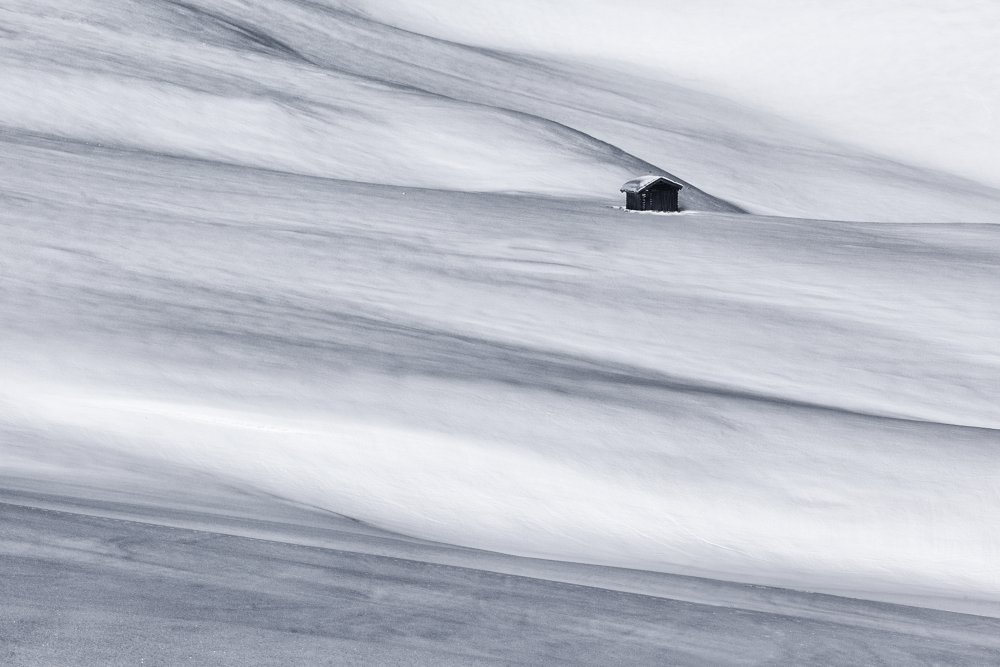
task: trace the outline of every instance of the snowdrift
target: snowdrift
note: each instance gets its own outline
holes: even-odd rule
[[[247,488],[417,537],[507,553],[718,578],[993,613],[999,600],[996,378],[1000,236],[996,222],[1000,198],[992,187],[926,167],[911,166],[813,136],[805,127],[660,77],[455,43],[390,26],[356,10],[323,2],[14,2],[0,56],[0,198],[0,348],[4,349],[0,409],[5,476],[21,485],[76,484],[93,494],[140,486],[136,476],[187,469],[228,490],[234,507]],[[636,216],[616,211],[618,185],[631,175],[659,168],[686,180],[686,216]]]

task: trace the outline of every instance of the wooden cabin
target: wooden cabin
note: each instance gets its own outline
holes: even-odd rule
[[[664,176],[652,175],[648,175],[627,181],[619,191],[626,193],[626,210],[675,212],[679,210],[679,192],[684,186]]]

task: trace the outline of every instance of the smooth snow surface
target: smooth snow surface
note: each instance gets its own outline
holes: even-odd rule
[[[279,524],[248,518],[263,502],[272,517],[280,502],[243,494],[243,517],[221,516],[201,508],[143,507],[134,503],[111,502],[0,490],[5,535],[0,548],[4,665],[178,665],[401,665],[426,667],[523,664],[564,665],[663,665],[794,664],[799,665],[936,664],[980,666],[1000,659],[1000,620],[930,610],[691,578],[516,558],[420,542],[364,527],[339,517],[286,507]],[[203,478],[188,503],[211,503]]]
[[[385,21],[425,33],[496,48],[516,48],[550,56],[600,59],[637,72],[653,72],[704,90],[715,91],[813,126],[830,136],[903,160],[953,172],[1000,188],[1000,4],[992,0],[736,0],[633,0],[627,3],[594,2],[589,0],[513,0],[488,4],[450,0],[344,0]]]
[[[404,16],[385,2],[348,10],[331,2],[204,0],[162,2],[15,0],[0,11],[0,458],[4,476],[30,492],[58,486],[89,497],[142,496],[156,482],[159,504],[193,493],[185,479],[201,479],[233,513],[244,495],[275,500],[255,505],[255,518],[273,522],[288,501],[416,538],[522,556],[727,580],[986,614],[1000,614],[1000,347],[1000,226],[1000,205],[1000,190],[956,175],[958,162],[915,167],[812,135],[805,127],[649,72],[625,74],[568,49],[559,59],[461,44],[394,28],[369,17]],[[682,179],[684,216],[641,216],[619,211],[621,182],[650,171]],[[984,128],[952,119],[948,127]]]

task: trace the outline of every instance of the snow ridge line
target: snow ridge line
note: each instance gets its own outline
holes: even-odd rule
[[[159,0],[164,4],[176,8],[177,11],[189,14],[197,19],[204,19],[220,27],[224,30],[260,47],[266,53],[283,55],[287,57],[305,62],[311,62],[288,44],[247,23],[238,20],[209,10],[181,0]]]

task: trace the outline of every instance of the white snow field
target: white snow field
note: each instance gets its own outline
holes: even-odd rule
[[[1000,181],[995,127],[964,107],[932,129],[909,112],[911,87],[885,96],[863,64],[880,52],[871,34],[838,73],[866,74],[873,107],[849,128],[817,118],[818,81],[780,115],[779,73],[762,77],[758,99],[745,88],[775,53],[738,67],[706,60],[706,39],[724,53],[734,26],[711,32],[709,11],[657,3],[680,17],[680,42],[654,50],[649,27],[630,45],[626,28],[595,9],[543,41],[544,28],[583,6],[566,0],[489,9],[472,3],[290,0],[8,0],[0,10],[0,573],[0,663],[9,664],[484,664],[1000,664]],[[949,45],[955,31],[974,24],[969,49],[941,54],[940,71],[955,71],[999,22],[991,3],[969,2],[946,11],[939,2],[889,3],[868,26],[893,19],[900,43],[915,43],[931,22]],[[648,171],[684,181],[681,215],[623,212],[618,185]],[[974,96],[993,70],[921,92],[937,104],[963,83]],[[789,25],[821,22],[823,10],[809,1],[787,16]],[[842,119],[859,110],[863,85],[841,99]],[[779,16],[788,3],[760,1],[759,10]],[[903,106],[883,143],[872,137]],[[715,2],[721,16],[738,3]]]
[[[636,70],[668,75],[698,89],[715,91],[798,119],[828,135],[883,154],[934,168],[945,168],[1000,187],[1000,66],[1000,4],[992,0],[877,0],[712,0],[695,3],[684,0],[633,0],[626,5],[585,0],[508,0],[502,3],[459,2],[455,0],[359,0],[357,9],[402,27],[462,42],[560,57],[588,58]]]

